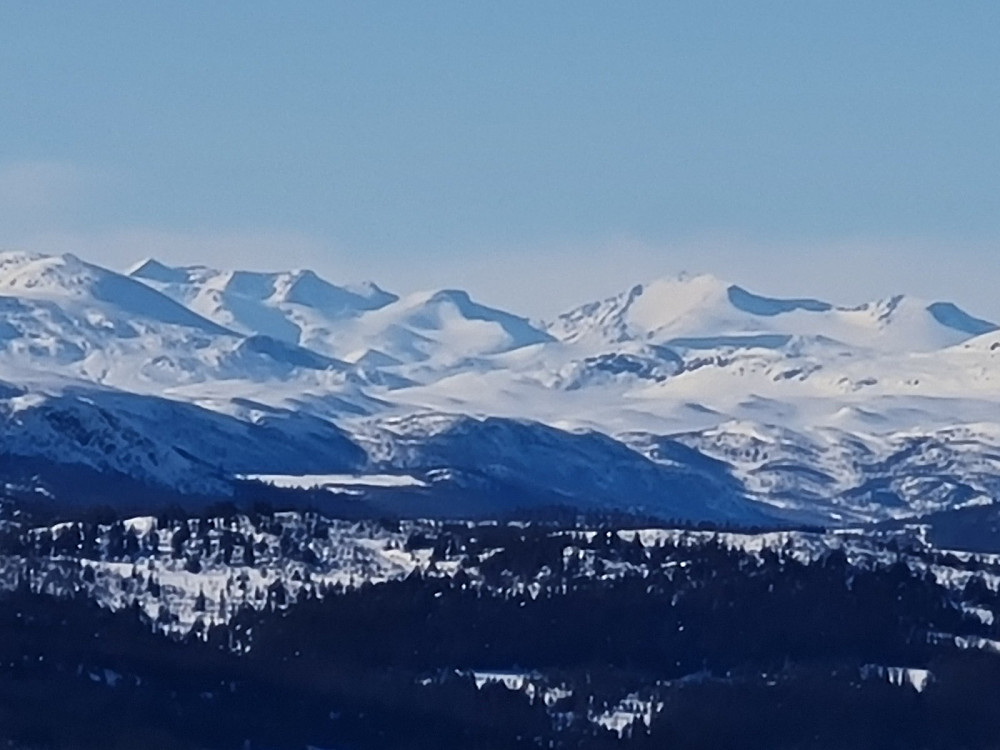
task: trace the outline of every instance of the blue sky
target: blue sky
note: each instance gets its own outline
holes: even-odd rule
[[[902,291],[957,300],[981,315],[1000,314],[1000,102],[1000,4],[993,2],[407,2],[7,2],[0,4],[0,246],[72,252],[118,268],[147,254],[169,261],[263,268],[311,266],[337,281],[370,278],[396,290],[462,285],[485,300],[540,316],[638,281],[682,270],[711,272],[767,293],[822,296],[849,303]]]

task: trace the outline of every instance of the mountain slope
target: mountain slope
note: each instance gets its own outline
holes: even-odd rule
[[[994,425],[967,425],[927,431],[914,430],[886,435],[849,433],[829,428],[795,431],[780,426],[730,421],[710,429],[664,436],[637,434],[624,436],[625,440],[656,461],[671,455],[670,447],[682,446],[720,465],[741,481],[747,492],[780,511],[803,520],[814,513],[813,521],[858,522],[890,517],[909,517],[967,505],[992,503],[1000,493],[1000,430]]]
[[[86,467],[100,472],[128,477],[142,483],[205,496],[230,494],[233,476],[267,467],[269,471],[329,472],[358,470],[366,461],[365,453],[336,426],[321,419],[259,407],[244,420],[175,401],[112,391],[91,389],[66,391],[58,394],[22,392],[0,399],[0,455],[45,460],[54,467]]]
[[[533,422],[496,418],[477,418],[459,415],[425,414],[378,421],[358,437],[376,467],[428,473],[457,482],[479,476],[498,484],[511,508],[528,498],[547,498],[550,503],[594,509],[640,512],[664,518],[692,520],[707,519],[763,524],[773,520],[724,472],[708,472],[704,463],[679,461],[671,466],[658,465],[610,437],[594,432],[569,432]]]

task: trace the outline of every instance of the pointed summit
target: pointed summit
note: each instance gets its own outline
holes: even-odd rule
[[[187,276],[182,270],[169,267],[150,257],[135,264],[126,270],[126,276],[165,283],[182,283]]]
[[[383,290],[373,283],[351,287],[337,286],[326,281],[311,270],[299,270],[286,273],[275,274],[273,284],[274,292],[273,301],[301,305],[323,310],[328,313],[353,312],[378,309],[396,301],[399,297]]]

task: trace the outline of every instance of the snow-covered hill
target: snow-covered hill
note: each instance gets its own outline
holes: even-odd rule
[[[73,257],[0,253],[0,454],[90,467],[188,491],[226,492],[236,474],[290,475],[347,472],[410,472],[421,476],[421,502],[440,489],[438,510],[462,514],[478,501],[509,508],[527,502],[637,510],[675,517],[750,520],[778,517],[813,522],[894,518],[992,500],[1000,489],[1000,329],[948,302],[925,302],[901,295],[850,308],[810,298],[773,299],[710,276],[681,276],[655,281],[571,310],[544,327],[516,314],[481,305],[458,289],[397,296],[374,285],[331,283],[308,271],[266,273],[169,266],[147,259],[124,276]]]
[[[647,285],[638,285],[609,299],[584,305],[559,316],[548,329],[560,340],[601,345],[637,340],[685,349],[748,348],[780,348],[795,336],[823,340],[886,352],[912,352],[933,350],[963,341],[971,336],[997,331],[996,325],[970,315],[951,303],[929,303],[899,295],[854,307],[839,307],[816,299],[774,299],[758,295],[708,275],[663,278]]]
[[[495,485],[493,491],[506,495],[510,508],[524,504],[526,498],[537,498],[545,502],[591,509],[610,509],[639,512],[677,520],[730,519],[754,524],[774,520],[742,493],[742,487],[723,470],[710,472],[681,460],[668,466],[649,460],[620,442],[595,431],[564,431],[532,421],[436,414],[424,414],[380,420],[359,432],[359,440],[376,466],[428,473],[440,480],[471,481],[479,483],[484,479]]]
[[[325,330],[337,322],[389,304],[399,298],[369,283],[352,286],[335,286],[308,270],[273,273],[217,270],[201,266],[170,268],[153,259],[146,259],[129,270],[129,276],[146,284],[216,323],[246,334],[260,334],[294,344],[315,344]]]
[[[153,260],[142,261],[129,274],[211,320],[245,334],[261,334],[370,367],[438,359],[440,364],[452,364],[457,360],[499,352],[549,340],[549,336],[518,316],[475,303],[464,291],[448,290],[417,294],[401,299],[369,282],[356,285],[336,286],[307,270],[282,273],[260,273],[241,271],[220,271],[202,267],[170,268]]]
[[[231,379],[281,379],[294,370],[347,370],[346,364],[263,334],[246,336],[211,321],[140,282],[83,261],[71,255],[41,256],[18,253],[0,253],[0,370],[56,375],[152,393],[175,384]]]
[[[50,256],[21,253],[1,253],[0,258],[0,292],[6,297],[50,303],[64,312],[92,313],[87,320],[91,327],[98,329],[112,329],[121,335],[133,335],[133,330],[115,327],[99,317],[101,309],[129,315],[141,320],[195,329],[210,334],[226,333],[223,328],[213,324],[179,304],[151,291],[144,285],[121,275],[92,264],[87,263],[72,255]]]

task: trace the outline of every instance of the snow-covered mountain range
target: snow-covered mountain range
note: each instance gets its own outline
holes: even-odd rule
[[[992,501],[1000,488],[1000,328],[949,303],[896,296],[849,308],[814,299],[771,299],[707,275],[660,279],[580,306],[545,324],[480,304],[463,291],[445,290],[399,296],[370,283],[338,286],[309,271],[267,273],[167,266],[147,259],[123,275],[74,257],[0,253],[0,457],[74,466],[184,492],[225,495],[241,475],[402,473],[417,479],[390,510],[461,515],[538,504],[628,510],[686,519],[844,523],[891,518]]]

